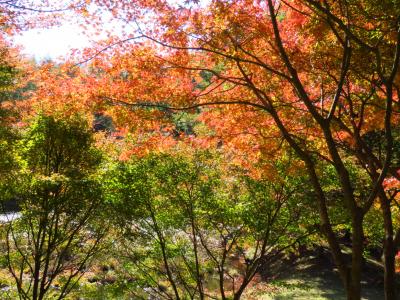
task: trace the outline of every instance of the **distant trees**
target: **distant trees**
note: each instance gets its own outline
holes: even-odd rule
[[[8,174],[14,163],[11,149],[13,146],[13,142],[15,139],[15,133],[11,128],[16,112],[15,108],[11,105],[12,98],[11,96],[15,89],[18,79],[18,69],[11,57],[11,50],[4,42],[0,40],[0,179]]]
[[[14,95],[20,84],[21,80],[21,72],[18,59],[20,58],[16,52],[4,38],[0,34],[0,212],[2,213],[4,209],[3,201],[9,196],[10,188],[9,182],[12,178],[11,173],[16,165],[16,161],[12,151],[14,151],[18,134],[15,124],[19,113],[15,106]]]

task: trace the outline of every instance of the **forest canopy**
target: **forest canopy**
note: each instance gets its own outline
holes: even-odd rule
[[[0,55],[0,196],[2,211],[0,225],[0,298],[24,299],[254,299],[279,296],[280,288],[274,283],[282,272],[297,274],[310,256],[317,260],[318,271],[324,266],[340,283],[339,294],[348,299],[362,299],[375,286],[380,299],[399,299],[400,231],[400,7],[397,1],[333,0],[142,1],[108,0],[69,1],[65,2],[15,0],[0,2],[1,28]],[[9,42],[17,34],[31,28],[50,28],[73,17],[89,35],[106,37],[87,48],[74,51],[64,60],[35,62],[26,58]]]

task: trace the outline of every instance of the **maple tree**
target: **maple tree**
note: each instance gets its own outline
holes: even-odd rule
[[[250,0],[172,3],[168,1],[122,1],[96,0],[96,4],[136,28],[123,39],[112,36],[96,47],[83,51],[77,61],[86,64],[85,68],[70,61],[60,65],[45,63],[32,72],[37,89],[30,101],[32,110],[67,116],[79,111],[90,114],[104,112],[111,116],[121,131],[130,131],[134,146],[119,157],[125,160],[132,154],[142,156],[146,152],[176,145],[179,139],[198,146],[221,147],[243,166],[253,169],[253,176],[274,177],[273,164],[267,162],[279,156],[289,147],[302,160],[291,167],[305,169],[308,173],[312,190],[317,203],[320,219],[319,227],[330,247],[349,299],[359,299],[365,230],[365,219],[371,208],[380,210],[383,220],[385,299],[395,299],[395,256],[400,247],[400,231],[398,227],[399,153],[399,82],[398,69],[400,53],[399,6],[393,1],[354,1],[278,0],[254,1]],[[343,211],[341,221],[351,220],[352,256],[350,265],[345,259],[333,221],[336,217],[333,207]],[[177,112],[183,110],[198,116],[197,121],[206,124],[205,137],[195,132],[178,134],[173,119]],[[333,205],[325,180],[329,169],[340,188]],[[10,23],[16,24],[13,14],[3,9]],[[253,167],[261,160],[263,169]]]
[[[300,204],[295,200],[300,197],[310,199],[305,184],[305,177],[300,173],[287,174],[285,168],[290,160],[276,162],[277,171],[274,181],[264,180],[256,180],[247,175],[245,170],[239,170],[234,164],[221,161],[221,154],[198,150],[193,153],[190,148],[185,151],[153,154],[141,159],[134,157],[125,162],[120,162],[111,168],[105,184],[109,200],[113,205],[121,237],[116,244],[116,255],[124,257],[127,261],[123,268],[124,277],[131,273],[134,280],[130,291],[134,296],[140,298],[147,294],[163,299],[205,299],[209,298],[240,299],[248,286],[257,281],[261,268],[266,268],[283,257],[285,252],[296,244],[302,242],[312,233],[308,228],[315,216],[311,209],[306,203]]]
[[[216,129],[232,130],[238,127],[246,128],[251,118],[260,118],[255,127],[259,129],[257,134],[269,129],[272,124],[286,144],[290,146],[302,160],[319,206],[320,227],[329,244],[349,299],[359,299],[364,232],[363,221],[366,214],[375,203],[379,204],[384,220],[385,299],[395,299],[395,256],[400,234],[393,226],[393,197],[386,193],[382,182],[388,177],[399,178],[398,167],[392,163],[394,154],[393,130],[398,130],[398,70],[400,46],[399,27],[399,8],[391,1],[300,1],[213,1],[206,5],[188,1],[186,5],[171,4],[166,1],[117,1],[98,0],[98,4],[106,7],[117,17],[137,25],[137,31],[122,41],[111,40],[115,50],[99,58],[92,57],[103,54],[97,50],[87,53],[87,60],[93,60],[93,67],[99,70],[92,78],[96,103],[109,103],[139,110],[144,107],[161,107],[172,109],[210,107],[214,110],[203,109]],[[352,233],[352,258],[350,266],[345,261],[331,220],[326,194],[321,183],[325,171],[319,168],[319,159],[334,167],[340,185],[346,213],[350,214]],[[382,133],[384,149],[378,154],[368,140],[368,135],[374,132]],[[357,180],[349,171],[349,164],[356,166],[364,180]],[[271,139],[271,145],[279,145],[279,139]],[[197,88],[193,81],[206,87]]]
[[[2,35],[11,35],[28,29],[48,27],[61,24],[61,20],[65,20],[68,12],[87,15],[87,11],[90,1],[77,0],[73,0],[61,2],[45,0],[38,1],[24,0],[10,0],[0,2],[0,26]]]
[[[24,133],[14,154],[17,158],[18,164],[13,173],[13,181],[10,185],[14,193],[8,197],[17,200],[21,215],[14,220],[1,224],[2,248],[8,270],[14,280],[19,299],[45,299],[50,298],[63,299],[73,290],[102,246],[101,242],[109,228],[101,217],[105,210],[99,179],[96,172],[101,159],[101,153],[93,147],[92,133],[83,120],[76,116],[66,120],[57,120],[49,116],[39,116]]]

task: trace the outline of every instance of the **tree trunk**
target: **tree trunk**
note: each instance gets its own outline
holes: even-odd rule
[[[386,236],[384,244],[384,292],[386,300],[394,300],[398,298],[396,298],[395,269],[395,253],[393,241],[391,237]]]
[[[241,287],[234,295],[233,300],[240,300],[245,288],[242,289]]]
[[[363,258],[363,229],[362,225],[363,219],[363,215],[361,209],[354,211],[352,218],[352,254],[351,269],[349,273],[348,281],[346,286],[347,294],[347,299],[352,300],[357,300],[361,299],[361,277]]]
[[[396,248],[394,240],[394,234],[392,218],[389,201],[383,191],[381,191],[379,197],[381,203],[381,207],[384,221],[384,230],[385,234],[384,243],[383,255],[384,259],[384,292],[386,300],[396,300],[396,286],[395,282],[396,278],[395,269],[395,264]]]

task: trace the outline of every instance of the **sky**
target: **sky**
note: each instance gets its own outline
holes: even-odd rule
[[[13,36],[12,40],[15,44],[22,47],[21,52],[29,57],[33,57],[38,61],[50,58],[54,60],[60,59],[69,55],[73,49],[82,49],[86,47],[90,47],[92,43],[107,38],[107,32],[111,31],[118,36],[122,37],[124,32],[122,29],[125,24],[117,21],[113,22],[108,20],[111,18],[104,13],[103,17],[105,21],[103,28],[102,33],[99,33],[93,29],[87,32],[92,35],[89,37],[83,33],[83,30],[77,22],[71,21],[70,22],[66,21],[59,27],[44,28],[40,29],[31,29],[23,32],[19,35]]]
[[[22,53],[39,61],[47,58],[56,59],[62,56],[67,56],[73,48],[81,49],[90,45],[89,39],[82,34],[78,25],[70,24],[63,24],[62,26],[48,29],[35,29],[23,32],[22,34],[13,38],[16,44],[23,46]]]
[[[76,22],[70,21],[71,22],[65,21],[61,26],[44,29],[33,29],[23,32],[19,35],[13,37],[14,44],[22,46],[22,53],[29,57],[32,57],[39,61],[49,58],[55,60],[62,57],[66,57],[74,49],[82,49],[91,45],[91,42],[89,38],[82,33],[82,29]],[[112,18],[111,14],[103,12],[102,16],[104,23],[104,29],[122,33],[121,27],[128,25],[127,24],[119,21],[110,21]],[[97,36],[91,37],[91,39],[98,40],[106,37],[106,34],[102,34]],[[209,0],[201,0],[198,5],[205,6],[209,3]],[[169,1],[179,3],[182,1],[176,0],[171,0]]]

